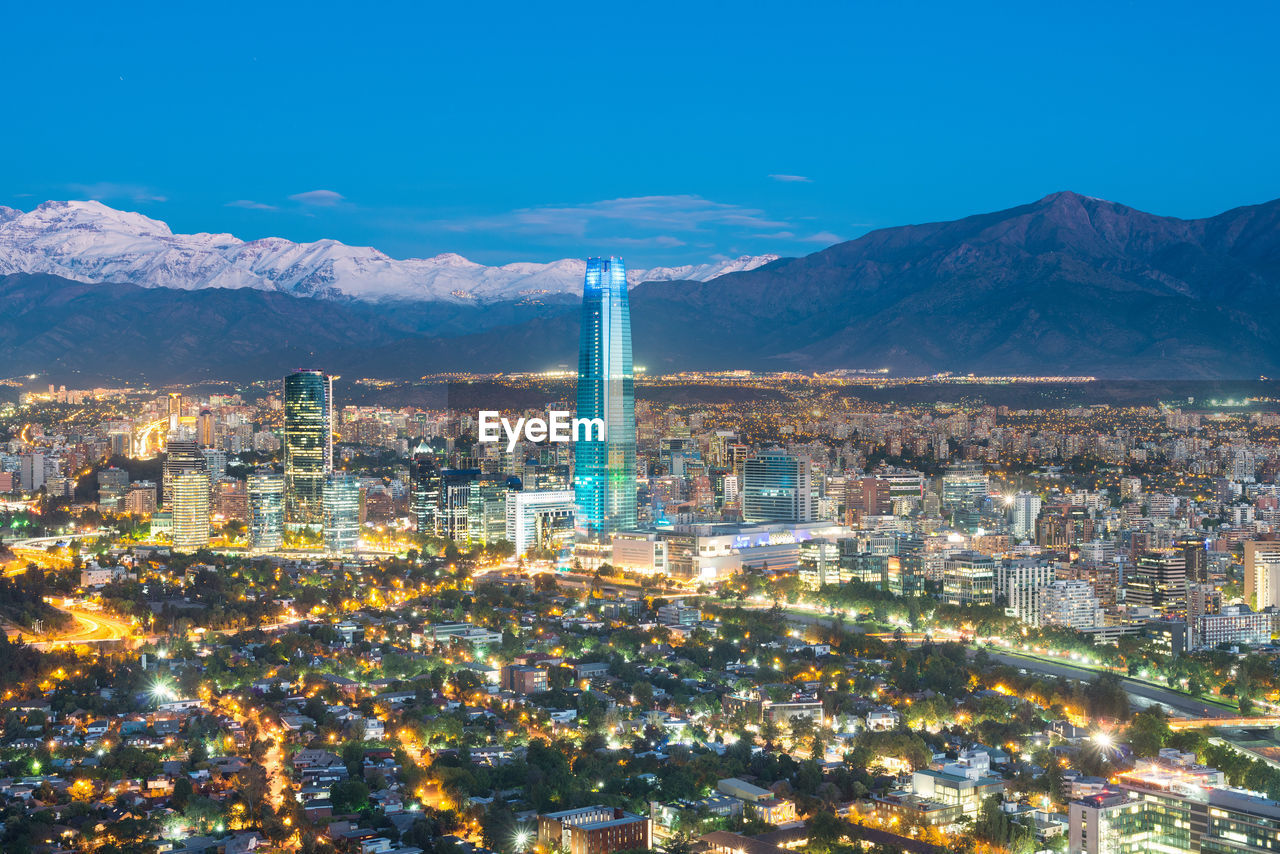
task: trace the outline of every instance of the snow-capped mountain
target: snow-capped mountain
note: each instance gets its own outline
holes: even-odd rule
[[[86,282],[125,282],[147,287],[190,289],[221,287],[273,290],[301,296],[350,297],[365,300],[402,299],[489,303],[540,294],[580,294],[586,263],[578,258],[546,263],[518,263],[489,267],[448,252],[428,259],[394,259],[373,248],[349,246],[331,239],[299,244],[280,238],[243,241],[229,234],[174,234],[166,224],[134,212],[120,211],[95,201],[48,201],[28,213],[0,206],[0,273],[46,273]],[[698,265],[627,271],[632,286],[643,281],[709,280],[726,273],[750,270],[777,259],[775,255],[747,256]]]

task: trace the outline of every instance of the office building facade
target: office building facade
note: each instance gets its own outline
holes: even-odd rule
[[[208,471],[189,470],[176,473],[170,480],[173,524],[172,536],[174,549],[178,551],[194,551],[208,546],[210,539],[210,484]]]
[[[247,484],[249,504],[249,536],[251,549],[263,551],[281,548],[284,542],[284,503],[285,489],[283,476],[272,472],[255,472],[249,476]]]
[[[283,443],[286,498],[286,522],[299,525],[316,525],[323,523],[324,511],[323,504],[325,481],[333,466],[332,435],[332,378],[319,370],[298,370],[284,378],[284,428]]]
[[[620,258],[588,259],[584,287],[576,402],[577,419],[600,419],[606,425],[604,438],[576,436],[574,487],[577,509],[576,520],[579,536],[588,542],[607,543],[616,531],[633,529],[637,523],[636,490],[636,428],[630,318],[625,268]]]
[[[816,504],[811,461],[775,450],[748,457],[743,466],[742,512],[744,521],[749,524],[764,523],[803,523],[813,521],[816,516]]]
[[[323,486],[323,536],[326,551],[333,554],[349,554],[356,550],[360,537],[360,483],[354,476],[344,473],[333,473],[326,477]]]

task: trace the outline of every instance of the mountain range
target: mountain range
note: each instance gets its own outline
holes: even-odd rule
[[[306,296],[376,300],[412,300],[483,304],[551,294],[581,295],[586,262],[580,259],[564,259],[548,263],[514,263],[490,268],[450,252],[425,259],[394,259],[373,248],[348,246],[332,239],[300,244],[276,237],[244,242],[228,234],[174,234],[166,224],[137,213],[116,210],[96,201],[48,201],[28,213],[0,206],[0,273],[45,273],[85,282],[119,282],[187,290],[205,288],[250,288]],[[696,265],[628,271],[630,283],[658,280],[707,280],[726,273],[752,269],[774,260],[778,256],[742,257]]]
[[[654,372],[702,369],[813,370],[886,368],[897,375],[948,371],[994,375],[1091,375],[1110,378],[1253,378],[1280,374],[1280,200],[1192,220],[1159,216],[1100,199],[1061,191],[1029,204],[952,221],[881,229],[801,258],[784,258],[702,280],[642,281],[630,289],[636,362]],[[442,297],[437,287],[424,299],[370,286],[355,299],[334,265],[316,279],[281,272],[266,283],[221,287],[212,275],[185,277],[182,251],[152,252],[147,241],[119,244],[115,255],[93,248],[75,249],[75,226],[61,239],[60,271],[33,267],[6,237],[6,226],[30,214],[0,216],[0,301],[0,366],[0,375],[49,370],[161,381],[274,377],[300,365],[316,365],[349,376],[410,378],[441,371],[535,370],[576,364],[579,284],[543,294],[512,293],[507,285],[474,298]],[[289,245],[302,255],[273,262],[271,270],[290,270],[324,243]],[[240,246],[236,259],[261,251],[226,236],[196,235],[211,245]]]

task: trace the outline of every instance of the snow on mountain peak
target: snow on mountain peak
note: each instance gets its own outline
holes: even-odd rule
[[[166,224],[137,213],[117,210],[97,201],[47,201],[28,213],[0,206],[0,273],[46,273],[86,282],[127,282],[146,287],[193,289],[215,287],[272,290],[303,296],[494,302],[534,294],[580,294],[586,263],[580,259],[564,259],[548,263],[518,262],[490,268],[452,252],[430,258],[396,260],[373,248],[350,246],[331,239],[299,244],[275,236],[246,242],[227,234],[174,234]],[[752,269],[774,260],[778,256],[748,256],[698,265],[628,271],[628,280],[633,286],[643,281],[708,280],[726,273]]]

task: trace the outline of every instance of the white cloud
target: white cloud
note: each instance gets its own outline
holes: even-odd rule
[[[490,230],[512,230],[526,233],[585,238],[592,225],[621,224],[632,228],[668,232],[698,232],[720,226],[748,228],[786,228],[789,224],[768,218],[762,210],[709,200],[695,195],[666,195],[621,198],[567,206],[547,206],[519,209],[500,215],[451,221],[441,224],[446,228],[457,231]]]
[[[770,174],[768,177],[776,181],[792,183],[812,183],[812,179],[806,176],[787,174]]]
[[[317,207],[334,207],[345,200],[344,196],[332,190],[319,189],[295,194],[287,197],[291,200],[305,205]]]
[[[277,206],[250,200],[236,200],[225,203],[225,206],[252,210],[273,211],[278,210]]]
[[[828,245],[844,241],[843,238],[829,231],[822,231],[809,236],[798,239],[804,242],[820,243]]]
[[[68,184],[68,189],[74,193],[82,195],[87,199],[99,201],[108,200],[126,200],[137,203],[155,202],[167,202],[167,197],[150,188],[138,185],[109,182],[98,182],[89,184]]]

